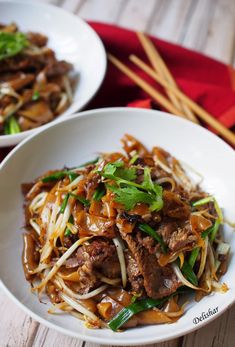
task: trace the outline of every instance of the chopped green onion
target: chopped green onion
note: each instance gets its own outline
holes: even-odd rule
[[[198,286],[198,282],[197,277],[194,272],[192,268],[187,261],[184,261],[184,263],[181,269],[181,271],[185,278],[195,286]]]
[[[173,293],[169,296],[159,299],[154,299],[150,298],[142,299],[130,304],[130,305],[124,308],[112,318],[108,324],[109,327],[114,331],[116,331],[123,325],[134,315],[140,312],[156,307],[160,307],[172,297],[176,295],[181,294],[186,292],[190,292],[192,291],[187,288],[183,287],[178,289]]]
[[[21,132],[20,126],[19,126],[18,122],[14,116],[10,116],[12,117],[8,117],[10,118],[6,120],[4,127],[4,131],[5,135],[7,135],[16,134]]]
[[[63,201],[61,206],[60,213],[64,213],[65,209],[67,205],[70,194],[68,193],[67,193]]]
[[[40,97],[40,93],[36,90],[35,90],[32,96],[32,101],[37,101]]]
[[[66,176],[67,174],[70,180],[70,182],[71,182],[77,178],[78,176],[78,174],[72,171],[68,171],[66,174]]]
[[[144,224],[139,224],[139,226],[138,226],[140,230],[146,233],[155,239],[161,246],[163,253],[166,253],[167,251],[167,246],[160,235],[153,229],[147,224],[143,223]]]
[[[208,236],[210,236],[211,241],[213,242],[215,238],[217,232],[219,228],[220,224],[217,219],[214,224],[215,225],[213,225],[201,233],[201,238],[204,239]],[[200,247],[197,247],[192,250],[188,261],[189,265],[193,268],[195,264],[197,258],[200,250]]]
[[[90,161],[84,163],[78,166],[77,168],[79,168],[94,164],[96,164],[98,161],[100,157],[98,157]]]
[[[209,196],[207,197],[206,197],[197,201],[193,202],[192,205],[194,207],[200,206],[208,203],[214,201],[214,197],[210,196]]]
[[[42,182],[45,183],[47,183],[59,180],[67,176],[68,176],[71,182],[76,178],[78,177],[78,174],[72,171],[58,171],[60,172],[56,172],[43,178],[42,177]]]
[[[0,60],[2,60],[16,55],[22,51],[23,49],[29,45],[26,35],[20,32],[15,32],[13,33],[0,31]]]
[[[65,231],[64,236],[70,236],[72,234],[71,230],[67,227]],[[68,220],[69,223],[73,224],[74,223],[74,219],[72,214],[71,214]]]
[[[130,159],[129,164],[132,165],[133,165],[139,157],[139,156],[140,155],[136,154]]]
[[[194,266],[196,261],[199,254],[200,248],[201,247],[197,247],[195,248],[191,251],[188,261],[188,262],[192,269]]]
[[[210,235],[210,239],[212,242],[216,239],[215,238],[220,226],[220,223],[218,219],[217,219],[214,224],[211,230]]]
[[[105,188],[103,184],[100,184],[96,190],[95,191],[93,195],[93,200],[98,201],[100,201],[103,196],[104,196],[106,192]]]
[[[4,133],[5,135],[9,135],[10,133],[9,127],[9,123],[10,122],[6,121],[4,123]]]
[[[80,202],[86,207],[89,207],[90,205],[90,201],[79,195],[73,194],[75,193],[70,193],[70,197],[71,196]]]
[[[131,303],[133,303],[137,300],[138,296],[134,295],[133,295],[131,299]]]
[[[64,236],[70,236],[72,234],[69,228],[67,227],[65,231]]]
[[[221,224],[223,221],[223,215],[221,209],[218,204],[217,200],[212,196],[207,196],[209,197],[204,198],[192,203],[192,206],[195,207],[200,206],[206,204],[210,202],[213,202],[214,204],[215,209],[218,216],[218,219]]]
[[[161,305],[165,303],[169,298],[170,297],[164,297],[166,298],[158,299],[153,299],[149,298],[140,300],[130,304],[130,305],[122,309],[117,315],[112,318],[108,325],[113,331],[116,331],[123,325],[134,315],[138,313]]]

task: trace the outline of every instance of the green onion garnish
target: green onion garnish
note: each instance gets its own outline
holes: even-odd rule
[[[94,164],[96,164],[98,161],[100,157],[98,157],[90,161],[84,163],[78,166],[77,168],[79,168]]]
[[[193,284],[193,285],[198,286],[198,282],[197,277],[194,272],[192,268],[188,262],[186,261],[184,261],[184,263],[181,269],[182,273],[187,280]]]
[[[153,229],[147,224],[143,223],[144,224],[139,224],[139,226],[138,226],[140,230],[146,233],[155,239],[161,246],[163,253],[167,253],[167,246],[160,235]]]
[[[134,315],[138,313],[152,308],[157,307],[165,303],[169,298],[170,297],[165,297],[167,298],[157,299],[153,299],[149,298],[140,300],[130,304],[130,305],[124,308],[115,316],[111,320],[108,324],[109,327],[114,331],[116,331],[123,325]]]
[[[215,237],[220,225],[220,224],[217,219],[214,224],[215,225],[213,225],[201,233],[201,238],[204,239],[208,236],[209,236],[212,242],[214,241]],[[192,269],[193,268],[197,259],[198,255],[200,251],[200,247],[195,247],[191,252],[188,261],[188,262]]]
[[[196,261],[199,254],[200,248],[201,247],[197,247],[193,249],[190,254],[188,261],[188,263],[191,267],[192,269],[194,266]]]
[[[100,201],[103,196],[104,196],[106,192],[105,188],[103,184],[100,184],[96,190],[95,191],[92,198],[94,199],[92,200],[99,201]]]
[[[35,90],[32,96],[32,101],[37,101],[40,97],[40,93],[36,90]]]
[[[86,207],[89,207],[90,205],[90,201],[86,199],[82,196],[74,194],[75,193],[70,193],[70,197],[71,196],[80,202]]]
[[[65,209],[67,205],[70,194],[68,193],[66,194],[61,206],[60,213],[64,213]]]
[[[72,234],[71,230],[67,227],[65,231],[64,236],[70,236]],[[72,216],[71,214],[68,220],[69,223],[73,224],[74,222],[73,214]]]
[[[188,293],[192,291],[188,288],[183,287],[179,288],[173,293],[169,296],[160,299],[156,299],[148,298],[139,300],[122,309],[117,315],[112,318],[108,325],[113,331],[116,331],[123,325],[134,315],[140,312],[156,307],[160,307],[171,298],[179,294]]]
[[[56,172],[43,178],[42,177],[42,182],[45,183],[53,182],[64,178],[64,177],[68,176],[71,182],[76,178],[78,177],[78,174],[72,171],[59,171],[57,172]]]
[[[136,154],[130,159],[129,164],[132,165],[133,165],[139,157],[139,156],[140,155]]]
[[[9,119],[7,119],[4,125],[4,134],[7,135],[16,134],[21,132],[20,126],[19,126],[18,122],[14,116],[10,116],[12,117],[9,117]]]
[[[22,51],[23,49],[29,45],[26,35],[20,32],[17,32],[13,33],[0,31],[0,60],[2,60],[16,55]]]

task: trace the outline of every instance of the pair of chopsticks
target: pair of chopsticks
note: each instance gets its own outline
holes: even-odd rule
[[[130,55],[129,59],[142,70],[151,77],[163,87],[164,87],[168,98],[162,94],[147,82],[140,77],[127,66],[114,56],[108,53],[108,59],[121,71],[139,86],[143,90],[168,111],[178,116],[188,119],[193,122],[199,124],[198,119],[202,120],[212,128],[226,140],[234,146],[235,146],[235,134],[218,121],[209,113],[183,93],[179,88],[174,78],[151,40],[143,33],[136,33],[144,50],[152,66],[151,67],[135,55]]]

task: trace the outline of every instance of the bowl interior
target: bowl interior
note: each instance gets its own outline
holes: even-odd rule
[[[0,23],[6,23],[15,22],[21,31],[34,31],[42,33],[48,36],[48,46],[54,50],[58,59],[65,60],[74,65],[74,73],[77,79],[77,83],[74,91],[73,102],[67,110],[61,115],[57,119],[73,113],[83,108],[94,95],[102,83],[106,69],[106,54],[102,43],[100,39],[90,26],[78,17],[54,6],[44,4],[37,2],[32,2],[22,0],[0,1]],[[18,140],[26,137],[35,130],[32,130],[15,135],[5,136],[0,136],[0,146],[12,145],[19,142]]]
[[[0,172],[0,275],[3,285],[7,290],[24,309],[38,320],[67,334],[99,343],[120,345],[143,344],[169,339],[188,332],[205,324],[222,312],[235,300],[235,288],[233,270],[235,266],[234,252],[235,248],[235,237],[230,228],[224,228],[225,238],[231,245],[232,255],[228,271],[223,279],[231,289],[225,294],[216,293],[202,299],[199,303],[191,302],[184,315],[176,324],[152,326],[131,329],[119,334],[108,330],[87,330],[82,323],[71,317],[64,315],[55,316],[47,313],[50,304],[45,305],[40,304],[36,296],[30,293],[30,288],[24,278],[21,264],[23,216],[20,186],[21,182],[29,182],[39,175],[52,168],[61,168],[65,165],[69,167],[85,162],[96,157],[97,152],[120,150],[120,140],[124,133],[130,133],[142,141],[147,147],[151,148],[155,145],[161,146],[202,174],[204,178],[203,187],[210,193],[215,195],[227,218],[234,221],[235,187],[234,175],[235,169],[235,156],[233,150],[217,137],[202,128],[182,119],[156,111],[152,111],[132,109],[105,109],[85,112],[80,117],[74,116],[45,130],[21,144],[14,150],[2,164]],[[202,319],[198,324],[194,324],[194,318],[199,317],[210,309],[217,312],[206,319]]]

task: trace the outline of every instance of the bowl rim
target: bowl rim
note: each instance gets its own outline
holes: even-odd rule
[[[78,338],[82,340],[99,344],[120,346],[122,345],[131,346],[163,342],[177,338],[187,333],[188,334],[201,328],[210,323],[221,315],[235,303],[235,293],[229,301],[221,304],[219,312],[215,315],[206,320],[200,322],[200,326],[196,325],[192,326],[186,331],[182,328],[177,332],[170,336],[165,336],[158,339],[144,337],[144,339],[139,339],[132,338],[125,341],[115,340],[115,332],[112,337],[98,337],[88,336],[79,332],[75,333],[65,328],[59,326],[41,317],[32,311],[19,301],[6,286],[0,278],[0,286],[10,299],[11,299],[27,314],[39,322],[48,327],[73,338]],[[90,118],[99,117],[99,114],[106,114],[113,112],[117,114],[122,113],[136,112],[140,118],[144,114],[155,114],[156,117],[166,117],[172,121],[181,124],[187,122],[190,127],[200,127],[200,131],[204,132],[205,135],[210,137],[224,145],[227,150],[235,157],[235,152],[233,148],[213,133],[206,129],[192,122],[165,112],[160,111],[129,107],[112,107],[106,108],[94,109],[75,114],[68,118],[53,124],[48,123],[46,127],[26,138],[13,149],[4,159],[0,164],[0,172],[11,158],[16,155],[18,150],[29,142],[35,137],[39,137],[41,133],[44,133],[51,128],[62,126],[64,122],[72,122],[76,119],[82,119],[86,117]]]
[[[59,122],[77,112],[84,109],[89,102],[93,99],[99,90],[104,80],[106,74],[107,68],[107,57],[105,48],[103,43],[100,37],[94,29],[90,26],[88,22],[83,19],[78,15],[68,11],[61,7],[58,7],[52,4],[48,3],[36,2],[32,2],[29,0],[0,0],[0,7],[8,3],[15,4],[20,4],[33,7],[37,7],[51,10],[56,11],[61,14],[77,20],[79,22],[95,37],[103,56],[103,63],[102,68],[100,71],[100,76],[97,82],[97,86],[92,95],[85,99],[81,106],[77,108],[75,100],[73,101],[68,109],[50,122],[42,125],[36,128],[23,131],[17,134],[5,135],[0,135],[0,147],[6,146],[14,144],[17,144],[24,139],[32,134],[34,134],[44,128],[49,124],[55,124]],[[7,143],[6,145],[3,143]]]

